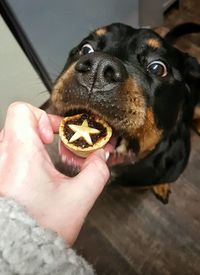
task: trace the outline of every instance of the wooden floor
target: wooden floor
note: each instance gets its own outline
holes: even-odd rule
[[[196,134],[192,134],[193,149],[191,155],[189,164],[183,175],[179,179],[173,186],[169,204],[165,205],[161,204],[153,195],[150,190],[141,192],[137,192],[130,188],[109,188],[103,193],[92,210],[82,231],[75,246],[78,252],[91,262],[96,269],[98,274],[111,275],[122,274],[130,275],[134,274],[163,275],[174,274],[172,275],[200,274],[200,139]]]
[[[119,187],[106,189],[100,197],[89,215],[76,243],[74,248],[93,265],[99,275],[132,275],[136,274],[147,275],[191,275],[200,274],[200,137],[192,132],[192,150],[189,163],[187,168],[183,174],[172,187],[172,192],[168,206],[164,205],[157,200],[153,195],[150,190],[137,192],[130,188],[125,188]],[[164,26],[158,29],[159,33],[164,33],[168,28],[181,22],[189,21],[198,22],[200,19],[200,0],[194,1],[182,1],[180,10],[173,10],[166,16]],[[183,38],[178,45],[183,49],[188,51],[200,59],[200,35],[189,38]]]

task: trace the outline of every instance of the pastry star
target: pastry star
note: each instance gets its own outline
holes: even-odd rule
[[[77,140],[82,137],[89,145],[93,145],[92,138],[91,140],[90,134],[97,134],[101,132],[98,129],[92,128],[88,126],[88,121],[86,120],[84,120],[82,124],[82,125],[68,124],[69,128],[75,132],[73,136],[70,138],[69,142],[71,142],[71,143]]]

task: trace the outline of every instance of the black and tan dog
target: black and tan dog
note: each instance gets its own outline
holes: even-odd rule
[[[136,29],[120,23],[116,23],[105,27],[97,29],[88,36],[76,47],[71,50],[66,64],[63,71],[54,86],[51,100],[57,114],[62,115],[79,113],[83,111],[97,114],[110,124],[114,130],[115,142],[115,151],[110,155],[109,164],[114,165],[113,169],[118,175],[116,181],[127,186],[153,186],[154,193],[166,204],[170,192],[169,183],[174,182],[184,170],[188,161],[190,150],[190,128],[194,121],[198,132],[200,132],[200,88],[200,67],[197,60],[175,48],[153,31],[144,29]],[[169,34],[168,39],[172,38]]]

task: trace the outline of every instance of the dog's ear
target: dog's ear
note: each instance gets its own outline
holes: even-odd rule
[[[193,57],[186,53],[184,53],[184,74],[187,80],[198,79],[200,82],[200,65],[196,58]]]

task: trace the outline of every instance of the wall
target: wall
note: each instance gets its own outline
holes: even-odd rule
[[[1,39],[0,48],[0,93],[1,97],[0,104],[0,129],[3,125],[3,121],[4,121],[7,108],[12,101],[20,100],[32,103],[36,106],[40,106],[46,101],[49,96],[47,92],[45,92],[45,88],[43,84],[29,62],[16,41],[15,40],[0,15],[0,35]]]
[[[63,67],[70,49],[92,30],[98,26],[114,22],[123,22],[134,26],[138,26],[138,0],[103,0],[99,1],[89,0],[70,0],[72,1],[61,0],[57,1],[53,0],[37,0],[33,1],[21,0],[7,0],[16,14],[39,56],[54,80]]]

